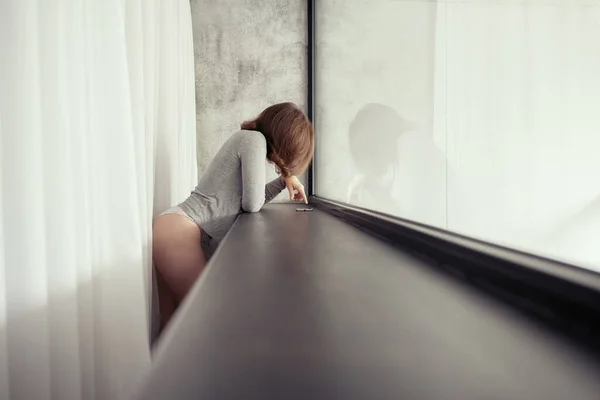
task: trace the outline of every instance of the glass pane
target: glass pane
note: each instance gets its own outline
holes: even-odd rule
[[[318,137],[316,161],[316,194],[387,213],[488,241],[600,270],[600,190],[600,0],[553,1],[549,0],[462,1],[318,1],[317,8],[316,126]]]
[[[316,190],[319,195],[438,226],[445,226],[446,213],[445,154],[445,131],[440,131],[437,136],[434,127],[434,74],[436,4],[428,1],[413,2],[379,1],[319,1],[317,5],[317,19],[316,124],[318,135]]]

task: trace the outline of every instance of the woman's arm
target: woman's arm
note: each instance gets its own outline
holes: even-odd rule
[[[280,176],[265,185],[265,203],[267,203],[274,199],[278,195],[286,188],[286,183],[285,179],[281,176]]]
[[[263,135],[259,132],[248,132],[242,141],[239,154],[241,162],[242,182],[242,209],[246,212],[258,212],[265,203],[270,201],[280,193],[287,187],[290,192],[290,199],[300,201],[307,202],[303,186],[297,178],[293,176],[287,179],[281,176],[265,185],[266,176],[266,142]]]
[[[300,201],[308,204],[303,185],[295,176],[291,176],[290,178],[286,179],[281,176],[280,177],[268,183],[265,187],[265,202],[269,202],[280,193],[287,187],[290,194],[290,200]]]
[[[261,132],[254,131],[252,132],[245,132],[239,148],[239,153],[241,164],[242,188],[242,193],[241,206],[243,211],[248,212],[258,212],[265,202],[266,160],[266,142]]]

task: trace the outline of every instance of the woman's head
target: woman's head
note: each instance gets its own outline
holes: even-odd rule
[[[372,176],[379,176],[385,173],[397,160],[397,141],[400,135],[413,128],[412,124],[401,117],[395,110],[388,106],[376,103],[369,103],[362,107],[355,116],[349,127],[349,138],[350,150],[356,165],[363,173]]]
[[[282,175],[286,177],[302,173],[308,166],[312,158],[314,150],[314,131],[312,125],[306,115],[293,103],[287,102],[273,105],[265,109],[256,119],[244,122],[241,126],[242,129],[259,131],[265,136],[267,143],[267,158],[276,165]]]

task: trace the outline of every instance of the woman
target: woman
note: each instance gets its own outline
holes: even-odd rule
[[[240,131],[229,138],[216,155],[195,189],[183,203],[166,211],[155,220],[153,227],[153,260],[156,272],[160,313],[160,324],[162,330],[205,266],[220,240],[224,237],[240,212],[256,212],[287,187],[291,200],[307,202],[303,187],[296,176],[304,171],[312,159],[314,148],[314,129],[306,116],[294,103],[280,103],[267,108],[256,119],[242,123]],[[280,177],[265,185],[265,159],[275,165]]]

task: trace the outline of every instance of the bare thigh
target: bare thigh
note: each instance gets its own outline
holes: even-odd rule
[[[206,259],[201,246],[201,232],[199,227],[185,216],[174,214],[166,214],[158,217],[155,221],[153,227],[153,259],[155,267],[171,290],[177,302],[181,302],[205,267]]]

